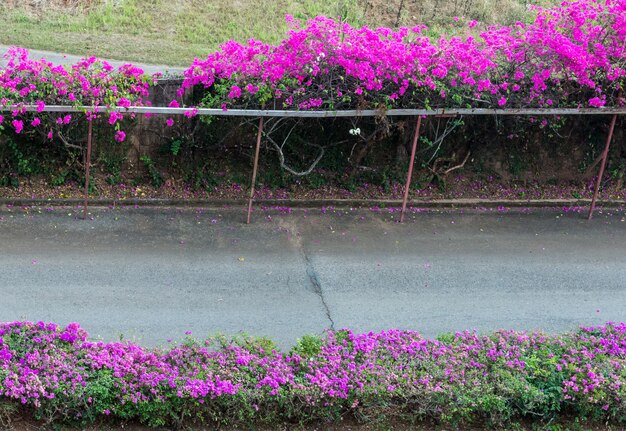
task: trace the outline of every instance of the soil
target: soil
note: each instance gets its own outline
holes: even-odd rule
[[[525,182],[507,184],[497,181],[491,177],[479,179],[461,175],[449,179],[444,190],[430,184],[422,188],[416,188],[415,181],[408,199],[420,201],[434,201],[444,199],[506,200],[551,200],[558,199],[569,200],[588,199],[592,197],[594,184],[591,180],[588,184],[572,183],[553,185]],[[89,194],[91,199],[119,200],[158,199],[227,201],[248,199],[249,193],[249,186],[235,183],[226,183],[216,186],[209,190],[194,190],[180,181],[167,180],[159,189],[147,184],[135,185],[122,184],[114,185],[108,184],[103,176],[95,179],[95,191]],[[402,200],[405,185],[396,183],[386,188],[364,183],[351,190],[328,186],[312,188],[303,184],[296,184],[288,189],[274,189],[258,184],[255,191],[255,199],[264,199],[292,201],[317,200]],[[38,178],[22,182],[19,187],[0,187],[0,198],[9,199],[79,199],[83,198],[84,188],[82,184],[71,182],[63,186],[53,187],[44,178]],[[626,189],[619,189],[614,185],[609,185],[600,190],[599,198],[626,202]]]
[[[285,424],[237,427],[220,427],[220,431],[353,431],[444,431],[462,429],[466,431],[480,431],[498,429],[502,430],[511,429],[522,431],[533,431],[543,429],[574,429],[582,431],[612,431],[623,430],[623,428],[616,425],[601,425],[580,423],[576,421],[564,421],[546,426],[534,423],[518,423],[514,426],[495,428],[491,426],[467,426],[459,427],[430,424],[419,424],[413,425],[395,421],[377,424],[360,424],[351,419],[341,423],[317,423],[305,425]],[[138,431],[166,431],[168,428],[151,428],[134,422],[118,423],[103,423],[81,428],[86,431],[111,431],[115,430]],[[56,426],[50,427],[26,417],[14,418],[6,429],[16,431],[40,431],[49,429],[62,430],[76,430],[80,428],[62,427]],[[206,431],[218,429],[213,426],[194,426],[187,427],[183,426],[182,430]],[[0,421],[0,429],[4,429],[2,423]]]

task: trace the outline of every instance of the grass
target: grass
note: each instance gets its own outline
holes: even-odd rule
[[[436,33],[447,30],[453,23],[453,16],[465,16],[488,23],[508,23],[531,18],[524,0],[252,0],[43,0],[36,2],[24,2],[17,0],[0,1],[0,14],[3,18],[3,24],[0,28],[0,44],[24,46],[28,48],[148,63],[186,66],[196,57],[204,57],[226,40],[244,41],[252,37],[268,42],[276,43],[281,40],[286,29],[284,18],[286,13],[304,21],[318,15],[340,17],[355,25],[389,26],[425,23]],[[556,0],[538,0],[545,3]]]

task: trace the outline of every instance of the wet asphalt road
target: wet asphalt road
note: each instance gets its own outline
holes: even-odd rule
[[[80,323],[92,336],[107,340],[132,339],[147,345],[165,344],[168,339],[181,339],[187,330],[200,338],[210,333],[246,333],[274,338],[285,349],[303,334],[347,327],[360,331],[402,328],[418,330],[429,336],[456,330],[543,329],[553,332],[609,321],[626,321],[626,226],[624,210],[605,211],[589,223],[583,213],[552,210],[510,211],[448,211],[411,214],[408,223],[401,225],[395,213],[360,210],[295,210],[291,213],[256,210],[252,225],[244,225],[245,215],[241,209],[93,208],[90,221],[82,221],[77,208],[0,208],[0,322],[21,319]]]

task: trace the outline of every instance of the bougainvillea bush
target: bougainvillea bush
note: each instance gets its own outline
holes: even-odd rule
[[[271,45],[251,38],[245,45],[231,40],[204,60],[196,59],[185,73],[185,80],[178,94],[181,98],[187,89],[197,86],[205,89],[198,106],[219,107],[259,107],[283,109],[404,108],[469,107],[589,107],[622,106],[626,103],[619,93],[626,79],[626,0],[579,0],[551,8],[535,7],[536,19],[528,24],[519,22],[513,26],[485,26],[474,21],[469,22],[465,32],[433,38],[425,36],[425,25],[392,29],[353,28],[349,24],[320,16],[304,25],[287,16],[291,29],[279,45]],[[89,106],[88,119],[96,112],[143,104],[154,78],[145,75],[141,69],[128,64],[117,69],[92,57],[68,67],[56,66],[44,60],[32,60],[25,49],[13,48],[8,52],[8,65],[0,70],[0,104],[12,110],[11,127],[18,134],[27,127],[49,126],[37,116],[24,121],[22,104],[36,105],[41,112],[47,104]],[[117,127],[121,114],[109,111],[109,122]],[[68,124],[71,115],[58,115],[53,123]],[[169,106],[179,107],[181,102],[174,100]],[[123,141],[124,133],[120,131],[116,138]]]
[[[536,7],[536,20],[529,24],[519,22],[514,26],[492,26],[484,28],[474,21],[469,22],[465,33],[431,39],[425,35],[425,26],[417,25],[411,28],[387,29],[353,28],[348,24],[321,16],[303,25],[291,17],[287,18],[291,28],[285,40],[277,46],[254,40],[241,44],[233,41],[223,44],[220,50],[204,60],[195,60],[185,74],[184,89],[199,85],[206,89],[203,105],[213,107],[260,107],[282,109],[300,109],[473,107],[480,108],[507,107],[586,107],[623,106],[626,102],[616,96],[626,78],[626,0],[581,0],[563,3],[560,7],[544,9]]]
[[[190,339],[167,348],[149,349],[130,343],[89,342],[86,332],[76,323],[63,327],[49,323],[16,322],[0,324],[0,406],[19,405],[47,424],[69,423],[83,425],[100,420],[138,420],[150,426],[178,426],[195,423],[219,424],[303,423],[351,418],[363,421],[399,420],[411,423],[423,421],[456,424],[506,425],[516,421],[550,422],[564,417],[601,422],[623,423],[626,419],[626,325],[610,323],[557,336],[538,333],[503,331],[484,335],[468,332],[446,335],[432,341],[413,331],[390,330],[378,333],[356,334],[348,330],[328,332],[323,338],[305,335],[289,353],[280,353],[269,340],[215,338],[200,342]]]
[[[91,120],[101,113],[107,116],[108,123],[117,129],[115,137],[119,142],[125,139],[125,132],[119,129],[119,121],[125,118],[123,114],[116,112],[106,112],[118,107],[142,106],[149,93],[150,86],[154,84],[154,78],[146,75],[141,69],[129,64],[115,68],[105,61],[99,60],[94,57],[87,58],[70,66],[56,65],[43,59],[39,60],[31,59],[26,49],[13,47],[6,54],[7,66],[0,69],[0,106],[10,108],[10,119],[6,118],[6,125],[17,134],[32,132],[38,132],[45,135],[49,141],[64,136],[58,134],[70,125],[74,116]],[[47,105],[66,105],[85,108],[85,112],[79,115],[70,113],[52,113],[44,111]],[[31,113],[26,111],[26,105],[35,106],[37,111]],[[0,114],[0,126],[5,120]]]

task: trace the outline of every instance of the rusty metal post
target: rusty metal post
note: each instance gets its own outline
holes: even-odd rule
[[[258,166],[258,162],[260,150],[261,139],[263,127],[263,116],[260,119],[257,138],[255,154],[251,184],[250,196],[249,198],[247,218],[247,224],[250,224],[251,218],[252,205],[255,188],[255,184]]]
[[[83,219],[85,220],[87,219],[88,199],[90,172],[91,149],[92,143],[92,128],[93,120],[88,120],[88,126],[87,149],[87,153],[85,162],[86,170],[86,174],[84,196],[84,210]]]
[[[599,173],[596,183],[590,209],[588,216],[588,220],[592,219],[599,191],[600,185],[602,180],[606,165],[609,150],[617,118],[617,114],[613,115],[603,155]]]
[[[420,133],[421,121],[421,116],[418,116],[414,137],[411,154],[405,189],[404,194],[402,209],[400,218],[400,222],[403,222],[407,204],[408,197],[412,176],[417,145]]]

